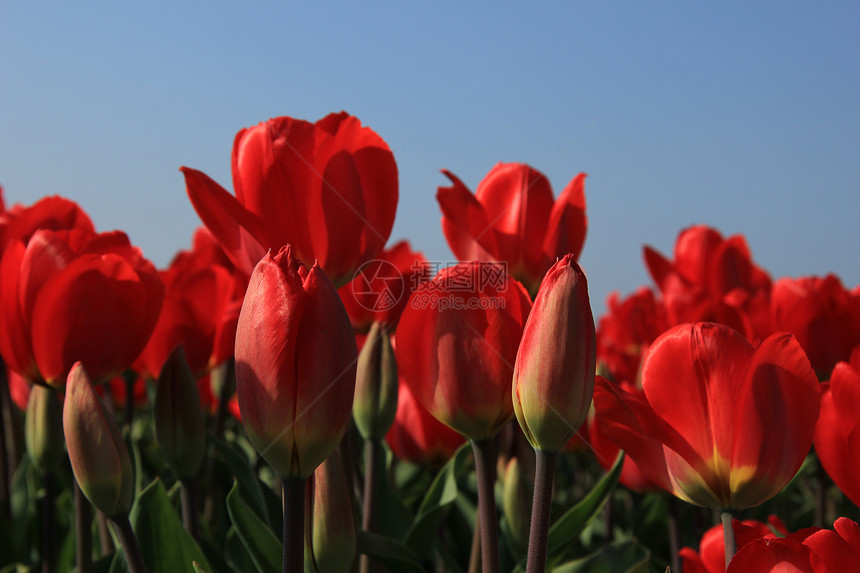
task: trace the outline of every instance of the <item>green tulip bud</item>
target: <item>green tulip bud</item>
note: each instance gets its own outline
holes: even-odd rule
[[[166,360],[158,377],[154,407],[155,433],[165,459],[180,479],[190,479],[197,475],[204,460],[206,444],[205,423],[195,378],[187,362],[183,348],[178,345]]]
[[[397,367],[389,335],[382,323],[374,322],[358,357],[356,386],[353,407],[353,416],[360,433],[366,439],[383,439],[393,423],[396,415],[398,396],[398,384]]]
[[[355,523],[352,512],[352,500],[339,453],[335,450],[316,470],[307,483],[305,513],[305,571],[315,573],[346,573],[351,570],[355,556],[357,543]]]
[[[31,387],[25,417],[25,441],[28,454],[37,469],[43,473],[57,468],[65,453],[65,441],[63,436],[62,417],[62,403],[57,391],[45,386],[35,385]]]
[[[97,394],[92,383],[79,361],[70,370],[66,385],[66,397],[63,415],[63,425],[68,452],[73,472],[81,490],[94,506],[110,518],[128,512],[132,506],[134,492],[133,471],[128,451],[113,417]]]
[[[502,503],[504,514],[508,527],[507,537],[513,548],[524,555],[528,546],[531,509],[532,502],[531,497],[533,486],[527,480],[518,459],[514,457],[509,460],[504,472]]]

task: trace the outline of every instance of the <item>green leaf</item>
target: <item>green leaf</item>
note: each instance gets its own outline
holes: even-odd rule
[[[624,452],[620,452],[612,467],[588,494],[579,502],[553,523],[548,533],[547,569],[551,570],[565,554],[572,544],[600,511],[610,496],[619,478],[623,464]],[[516,566],[514,573],[520,573],[525,571],[525,559]]]
[[[436,538],[440,525],[447,515],[450,508],[459,495],[458,480],[465,472],[471,451],[471,447],[468,443],[461,447],[448,463],[441,469],[432,483],[422,502],[417,515],[405,539],[405,544],[428,559],[432,557],[434,544],[427,541]]]
[[[375,560],[387,566],[391,570],[400,573],[426,573],[426,569],[421,564],[421,557],[410,548],[400,542],[387,537],[361,530],[357,534],[357,553],[369,555]]]
[[[238,535],[251,557],[259,573],[280,573],[282,564],[282,544],[261,518],[245,503],[239,493],[239,484],[237,480],[226,498],[228,513]]]
[[[257,477],[252,468],[252,464],[242,455],[225,442],[209,432],[208,437],[214,448],[215,459],[221,461],[229,467],[241,490],[242,496],[251,506],[256,514],[261,517],[265,523],[271,524],[266,507],[266,503]]]
[[[648,570],[650,555],[650,550],[633,539],[628,539],[612,543],[585,557],[571,561],[553,569],[553,573],[642,573]]]
[[[193,562],[192,565],[195,573],[207,573],[197,562]]]
[[[129,518],[149,573],[174,573],[192,570],[192,562],[196,561],[207,570],[210,568],[205,556],[192,537],[188,534],[168,498],[167,493],[160,479],[156,479],[141,491],[131,512]],[[110,571],[126,570],[125,560],[121,557],[122,565],[118,564],[115,559]],[[123,551],[117,551],[117,557],[121,556]]]

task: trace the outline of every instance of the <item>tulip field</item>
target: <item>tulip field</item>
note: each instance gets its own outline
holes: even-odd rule
[[[167,268],[158,269],[122,230],[98,230],[75,199],[50,195],[30,205],[0,205],[0,573],[285,572],[330,573],[484,573],[852,571],[860,558],[860,287],[846,287],[837,276],[774,277],[757,263],[745,237],[698,224],[678,231],[673,254],[642,249],[651,282],[628,294],[610,294],[605,315],[593,317],[587,271],[577,263],[587,239],[586,174],[574,174],[557,194],[541,171],[523,163],[499,163],[479,182],[465,182],[449,171],[437,194],[442,233],[458,263],[430,261],[407,241],[390,242],[399,196],[396,156],[381,135],[344,111],[312,122],[283,116],[238,131],[232,153],[232,191],[190,165],[181,167],[188,197],[201,222],[187,250],[179,250]]]

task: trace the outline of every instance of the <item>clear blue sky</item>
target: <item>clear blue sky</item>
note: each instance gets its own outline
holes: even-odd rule
[[[860,9],[858,2],[693,2],[393,3],[184,2],[1,3],[0,8],[0,179],[8,203],[31,203],[46,194],[61,194],[80,202],[101,230],[123,228],[159,267],[186,245],[199,221],[186,198],[180,165],[201,169],[231,190],[230,153],[235,132],[273,116],[288,115],[313,121],[332,111],[347,110],[379,133],[390,144],[399,166],[401,195],[392,240],[407,238],[433,261],[452,260],[440,228],[435,188],[448,182],[438,171],[447,167],[473,189],[497,161],[527,162],[548,175],[557,194],[575,173],[585,170],[590,227],[581,261],[588,275],[596,313],[611,290],[627,293],[649,282],[640,254],[644,243],[670,253],[678,231],[693,223],[708,223],[726,234],[745,233],[757,261],[775,277],[837,272],[849,288],[860,283]]]

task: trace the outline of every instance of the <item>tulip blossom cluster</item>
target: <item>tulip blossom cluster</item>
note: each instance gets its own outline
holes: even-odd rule
[[[604,316],[592,316],[588,271],[579,264],[590,222],[586,214],[585,173],[575,173],[556,197],[545,174],[525,163],[499,162],[472,190],[448,169],[437,191],[441,232],[458,262],[428,261],[417,244],[391,237],[400,196],[395,155],[381,135],[345,111],[311,121],[281,115],[238,131],[231,150],[232,192],[190,166],[180,168],[188,199],[203,223],[165,268],[157,268],[123,230],[99,230],[80,204],[58,195],[7,208],[0,189],[0,459],[0,524],[14,524],[0,549],[0,569],[171,571],[479,571],[486,573],[593,570],[612,562],[619,570],[768,571],[789,567],[815,572],[851,571],[860,557],[860,287],[845,286],[838,276],[773,277],[754,259],[746,237],[699,224],[680,230],[671,256],[645,245],[642,258],[653,284],[609,296]]]

